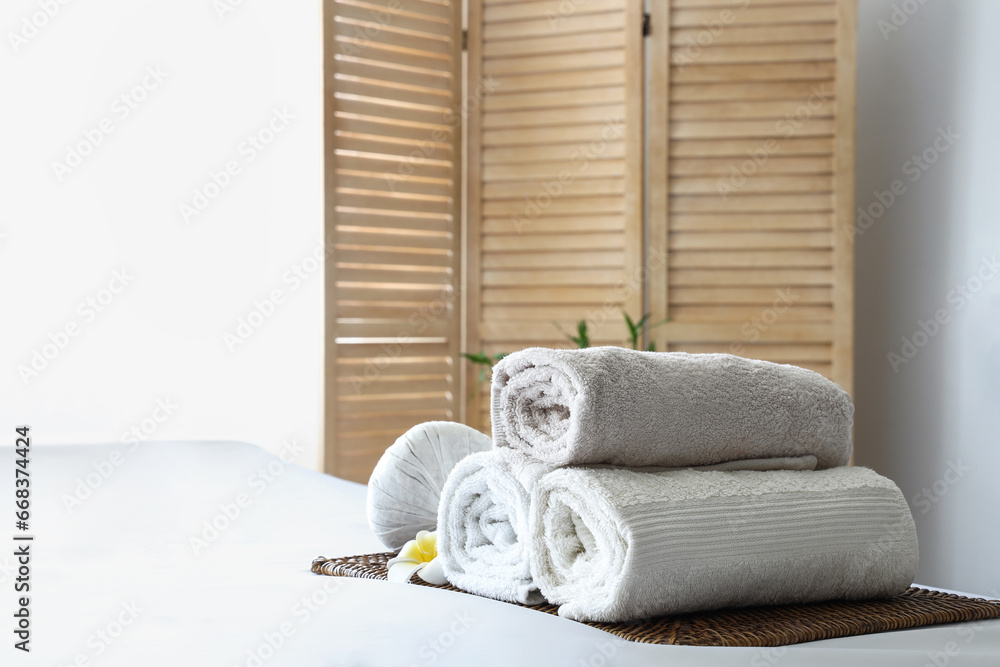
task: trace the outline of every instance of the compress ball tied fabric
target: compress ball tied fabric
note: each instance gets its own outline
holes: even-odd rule
[[[434,531],[436,527],[439,502],[447,478],[456,464],[469,455],[491,449],[491,439],[484,434],[460,423],[434,421],[417,425],[402,435],[387,449],[373,471],[368,485],[367,516],[370,527],[379,539],[389,548],[398,549],[422,530]]]

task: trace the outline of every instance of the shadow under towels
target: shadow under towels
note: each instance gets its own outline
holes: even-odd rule
[[[808,369],[737,357],[733,355],[641,352],[613,346],[574,350],[529,348],[505,357],[494,367],[491,391],[491,411],[494,447],[511,447],[550,465],[609,464],[624,466],[686,467],[773,457],[815,457],[817,469],[846,465],[852,452],[851,427],[854,407],[847,393],[835,383]]]
[[[576,620],[610,622],[728,607],[887,597],[902,593],[912,582],[919,562],[915,529],[906,501],[894,483],[868,469],[843,467],[821,471],[724,472],[704,471],[643,472],[612,468],[563,468],[541,476],[533,493],[530,524],[532,571],[545,599],[560,606],[559,615]]]

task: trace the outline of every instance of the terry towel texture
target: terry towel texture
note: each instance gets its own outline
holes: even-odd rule
[[[531,604],[543,601],[531,574],[529,554],[529,515],[530,491],[549,467],[508,449],[474,454],[464,459],[453,469],[442,492],[438,518],[438,553],[445,575],[452,584],[467,591],[499,600]]]
[[[472,454],[455,466],[444,487],[438,512],[438,552],[445,575],[453,585],[473,593],[500,600],[532,604],[543,600],[532,575],[529,554],[531,544],[529,523],[531,492],[543,474],[550,471],[551,467],[508,448]],[[738,470],[812,470],[816,465],[813,457],[786,459],[763,459],[723,463],[698,469]]]
[[[916,573],[918,556],[915,528],[907,503],[894,483],[868,469],[844,467],[820,471],[725,472],[688,470],[651,473],[612,468],[563,468],[542,475],[533,491],[530,526],[532,570],[543,595],[559,607],[559,615],[578,620],[617,621],[727,607],[886,597],[905,591]]]
[[[852,450],[851,428],[854,407],[846,391],[815,372],[797,367],[741,358],[734,355],[640,352],[613,346],[574,350],[531,348],[506,356],[494,367],[491,391],[491,408],[494,446],[514,448],[553,466],[588,464],[681,467],[772,457],[815,457],[818,470],[848,464]]]

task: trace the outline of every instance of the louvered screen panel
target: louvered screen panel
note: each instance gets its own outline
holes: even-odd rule
[[[327,233],[334,243],[333,261],[327,265],[326,471],[348,479],[365,482],[383,450],[412,425],[432,419],[460,420],[461,393],[458,361],[461,327],[459,308],[461,221],[459,213],[460,173],[461,5],[445,0],[329,0],[325,3],[326,39],[326,123]]]
[[[553,323],[573,332],[579,319],[589,319],[593,344],[621,344],[627,337],[620,312],[624,308],[638,318],[643,304],[642,249],[642,4],[640,0],[537,1],[471,0],[469,18],[469,87],[474,111],[469,117],[468,259],[468,350],[497,354],[535,345],[565,347],[569,344]],[[469,407],[468,422],[488,430],[488,386]],[[475,389],[479,368],[471,368],[469,386]]]
[[[656,335],[671,350],[695,352],[728,352],[811,368],[852,389],[852,255],[844,228],[849,226],[853,207],[853,10],[848,2],[825,0],[771,0],[749,3],[714,0],[671,0],[669,11],[661,12],[670,27],[653,37],[669,40],[669,81],[666,93],[666,167],[654,173],[666,175],[667,212],[650,218],[653,225],[665,225],[668,233],[660,236],[670,255],[656,286],[667,294],[658,302],[672,321]]]

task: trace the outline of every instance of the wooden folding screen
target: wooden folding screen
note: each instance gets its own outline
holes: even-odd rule
[[[461,420],[460,312],[461,215],[461,0],[326,0],[325,125],[327,237],[334,250],[326,271],[326,472],[364,482],[384,449],[404,430],[425,420]]]
[[[855,6],[854,0],[768,0],[764,3],[714,0],[676,0],[652,3],[651,61],[661,68],[650,77],[649,250],[667,253],[668,262],[651,267],[650,306],[656,318],[671,317],[670,324],[654,332],[661,349],[695,352],[726,352],[803,366],[818,371],[851,390],[853,354],[853,257],[849,231],[853,225]]]
[[[623,309],[638,319],[643,309],[645,281],[642,273],[643,55],[643,11],[637,0],[537,1],[469,0],[469,82],[482,82],[486,91],[468,119],[467,349],[492,355],[533,346],[567,346],[556,324],[571,333],[580,319],[588,319],[593,344],[621,344],[627,337],[621,314]],[[477,387],[479,368],[470,368],[468,385],[474,394],[466,415],[471,424],[488,430],[488,387]]]
[[[670,321],[651,333],[659,351],[726,352],[810,367],[852,390],[853,270],[852,252],[855,7],[851,0],[649,0],[646,37],[642,0],[468,0],[467,65],[462,79],[461,0],[325,0],[327,234],[335,249],[327,270],[326,471],[363,482],[385,447],[409,426],[430,419],[462,420],[488,430],[488,390],[478,384],[480,369],[459,357],[459,352],[511,352],[531,345],[571,346],[557,327],[570,331],[581,318],[589,321],[592,344],[621,344],[627,339],[620,312]],[[463,124],[467,133],[464,202],[460,161]]]

